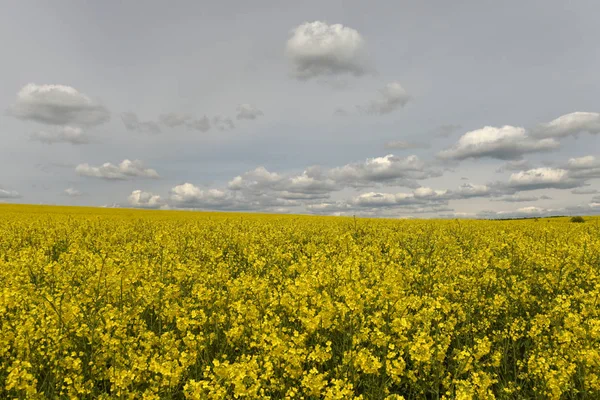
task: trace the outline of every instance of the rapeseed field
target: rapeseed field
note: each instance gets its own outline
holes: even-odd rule
[[[516,399],[528,398],[600,399],[600,226],[594,217],[576,225],[565,218],[513,221],[387,220],[322,217],[2,205],[0,209],[0,398],[143,399]]]

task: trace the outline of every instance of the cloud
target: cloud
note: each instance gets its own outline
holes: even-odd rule
[[[336,202],[325,202],[307,205],[306,208],[309,212],[320,214],[333,214],[348,211],[352,208],[350,204],[342,201]]]
[[[572,194],[581,195],[586,195],[599,193],[600,192],[596,189],[590,188],[577,188],[577,189],[570,190]]]
[[[552,168],[545,167],[541,168],[537,168],[511,174],[507,185],[511,188],[519,190],[530,190],[554,188],[557,189],[571,189],[582,185],[581,181],[572,178],[567,170],[558,168]]]
[[[501,173],[507,171],[520,171],[529,169],[533,169],[533,168],[529,161],[522,159],[520,160],[515,160],[509,161],[496,170],[496,172]]]
[[[160,126],[156,122],[150,121],[140,122],[136,114],[132,112],[125,112],[121,114],[121,118],[127,130],[140,132],[145,133],[156,134],[161,132]]]
[[[569,159],[567,165],[569,169],[577,170],[581,170],[595,168],[600,167],[600,160],[598,160],[593,156],[585,156],[577,158],[573,158]]]
[[[432,213],[454,211],[448,207],[449,200],[458,200],[476,197],[489,197],[492,193],[491,187],[482,185],[463,184],[456,191],[448,190],[437,190],[427,187],[418,187],[411,192],[389,193],[384,193],[372,191],[360,194],[347,201],[323,202],[306,205],[307,211],[320,214],[333,213],[342,214],[355,213],[370,216],[395,216],[388,210],[396,210],[400,212],[419,213]]]
[[[386,85],[385,88],[380,91],[378,99],[373,101],[365,107],[359,107],[359,109],[363,110],[367,113],[372,114],[383,115],[388,114],[404,106],[411,100],[411,96],[406,91],[398,82],[393,82]]]
[[[70,188],[65,189],[64,194],[65,195],[71,197],[79,197],[83,195],[83,193],[76,189],[70,187]]]
[[[38,141],[46,144],[65,143],[69,143],[73,145],[78,145],[89,144],[91,141],[89,137],[84,133],[81,128],[68,126],[63,126],[54,131],[40,131],[36,132],[31,135],[31,140]]]
[[[447,204],[448,198],[448,191],[437,191],[430,188],[421,187],[415,190],[411,193],[398,193],[394,194],[384,193],[368,192],[355,197],[351,200],[351,204],[361,207],[399,207],[416,205],[425,206],[437,206]]]
[[[573,158],[569,159],[566,166],[562,167],[569,171],[570,176],[580,179],[585,179],[600,178],[600,160],[593,156],[583,156],[585,157]]]
[[[176,113],[168,113],[159,115],[159,122],[163,125],[172,128],[188,124],[188,122],[192,120],[192,116],[188,114]]]
[[[0,199],[14,199],[22,197],[17,191],[13,191],[0,188]]]
[[[164,202],[159,195],[154,194],[140,190],[134,190],[128,197],[128,203],[132,206],[138,208],[142,208],[155,209],[160,208],[165,206]]]
[[[231,130],[235,128],[235,126],[232,119],[228,117],[224,117],[216,116],[212,118],[212,123],[219,131]]]
[[[82,176],[92,177],[109,180],[127,180],[137,178],[149,178],[156,179],[160,177],[154,169],[145,168],[143,164],[140,160],[135,160],[131,161],[125,158],[119,165],[114,165],[110,163],[105,163],[98,167],[93,167],[86,163],[77,165],[76,170],[75,168],[76,173]]]
[[[438,155],[441,159],[452,160],[462,160],[470,158],[474,159],[488,157],[503,160],[511,160],[520,159],[524,154],[549,151],[557,149],[560,144],[553,139],[539,139],[531,138],[526,132],[524,128],[506,125],[500,128],[489,126],[476,130],[468,132],[461,137],[455,145],[451,148],[441,151]]]
[[[292,30],[292,36],[287,42],[285,51],[292,67],[292,75],[301,80],[308,80],[316,77],[348,74],[356,76],[361,76],[367,73],[369,69],[365,58],[365,41],[357,30],[338,24],[329,25],[325,22],[316,21],[311,23],[304,23]]]
[[[538,201],[544,199],[550,199],[546,196],[539,197],[537,196],[525,196],[517,194],[513,194],[513,195],[502,196],[502,197],[495,199],[490,200],[492,201],[505,202],[527,202]]]
[[[595,215],[600,214],[600,203],[593,202],[560,208],[546,208],[535,206],[524,207],[511,211],[483,211],[476,214],[478,218],[487,218],[491,219],[506,218],[516,218],[539,217],[560,216],[583,215]]]
[[[206,132],[210,130],[211,128],[211,123],[207,116],[205,116],[199,119],[194,119],[187,122],[186,125],[189,129],[197,130],[201,132]]]
[[[569,114],[563,115],[549,122],[550,123],[541,124],[533,130],[533,134],[538,137],[555,138],[560,138],[570,136],[575,136],[575,137],[584,132],[592,134],[600,134],[600,113],[590,112],[574,112]]]
[[[262,111],[249,104],[242,104],[237,107],[237,114],[236,118],[239,120],[244,119],[253,120],[259,117],[260,116],[264,115]]]
[[[401,150],[410,149],[426,149],[430,147],[430,145],[426,143],[415,142],[411,142],[399,140],[394,140],[396,141],[390,141],[386,143],[384,147],[387,149],[397,149]]]
[[[44,124],[55,125],[94,126],[107,122],[110,118],[109,110],[95,102],[90,98],[72,87],[63,85],[38,85],[34,83],[29,83],[18,92],[16,101],[8,110],[9,114],[20,119],[33,121]]]
[[[224,190],[214,189],[203,190],[190,183],[185,183],[174,187],[170,190],[170,202],[174,207],[181,208],[205,208],[222,209],[235,208],[236,204],[237,204],[232,194]]]
[[[466,183],[460,185],[457,191],[453,192],[451,198],[456,199],[464,199],[476,197],[486,197],[491,195],[493,190],[490,186]]]
[[[415,156],[402,158],[390,155],[329,169],[316,166],[307,167],[301,174],[281,174],[272,172],[261,166],[238,176],[229,181],[228,186],[229,191],[240,193],[246,201],[256,205],[264,205],[268,197],[279,204],[292,205],[307,205],[330,197],[331,193],[348,188],[355,188],[374,187],[384,185],[394,185],[415,188],[419,187],[417,180],[437,176],[442,173],[428,167]]]
[[[333,114],[335,116],[344,117],[349,115],[348,111],[342,108],[336,108]]]
[[[284,176],[274,172],[270,172],[262,166],[236,177],[229,182],[228,187],[230,190],[241,191],[254,195],[268,191],[275,192],[273,196],[288,199],[305,197],[305,199],[320,197],[327,193],[340,189],[340,187],[336,182],[321,175],[317,168],[313,167],[308,169],[299,175]]]
[[[363,162],[349,164],[331,169],[327,173],[328,177],[338,183],[353,187],[382,183],[402,185],[409,187],[419,186],[413,181],[432,177],[441,176],[441,172],[427,166],[415,155],[411,155],[404,158],[398,157],[390,154],[383,157],[370,158]]]
[[[444,124],[444,125],[439,126],[437,135],[441,137],[448,137],[454,133],[462,128],[462,126],[458,124]]]

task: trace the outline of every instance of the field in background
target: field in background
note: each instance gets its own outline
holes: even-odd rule
[[[0,398],[119,398],[226,399],[230,398],[379,399],[455,398],[460,399],[547,398],[600,399],[600,229],[598,217],[576,225],[566,218],[514,221],[368,220],[347,218],[2,205],[0,209]]]

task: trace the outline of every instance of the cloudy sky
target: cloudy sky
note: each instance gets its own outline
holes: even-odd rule
[[[186,209],[231,210],[397,217],[485,217],[558,214],[600,214],[600,54],[598,50],[600,2],[594,1],[330,1],[115,2],[22,1],[6,3],[0,16],[2,67],[0,82],[0,202]]]

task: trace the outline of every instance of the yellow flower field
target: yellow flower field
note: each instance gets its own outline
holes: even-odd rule
[[[0,398],[229,399],[233,398],[308,399],[517,399],[521,398],[600,399],[600,219],[589,218],[577,225],[564,218],[512,221],[386,220],[322,217],[1,205],[0,216]]]

